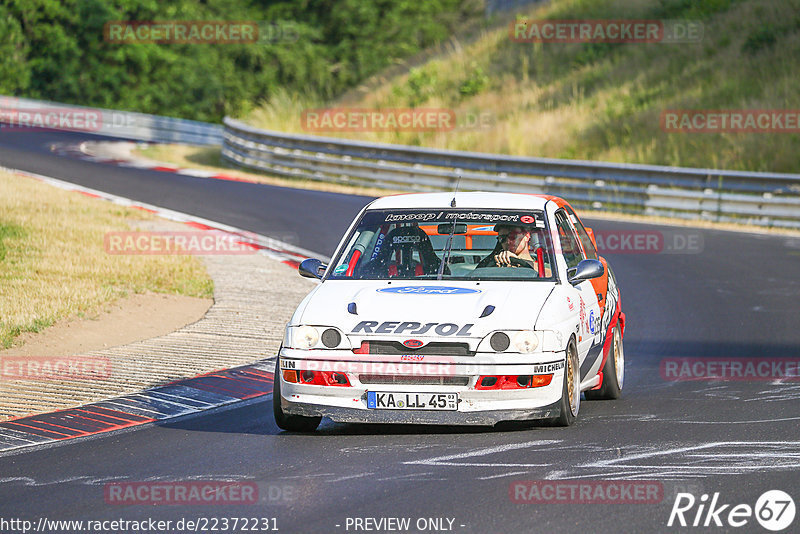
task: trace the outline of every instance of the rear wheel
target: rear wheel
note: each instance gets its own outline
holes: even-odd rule
[[[580,387],[579,369],[577,351],[574,340],[570,340],[566,350],[566,358],[560,407],[560,416],[551,420],[552,423],[557,426],[570,426],[575,422],[580,408],[580,398],[581,394]]]
[[[601,388],[597,390],[590,390],[585,392],[587,400],[611,400],[620,398],[624,380],[624,353],[622,339],[619,324],[614,329],[612,335],[612,344],[610,348],[608,357],[602,370],[603,374],[603,380]]]
[[[316,430],[321,421],[321,416],[311,417],[285,414],[282,409],[281,404],[281,388],[280,390],[281,379],[279,362],[280,356],[276,360],[276,365],[274,375],[273,398],[272,397],[273,412],[276,424],[280,428],[287,431],[298,432],[312,432]]]

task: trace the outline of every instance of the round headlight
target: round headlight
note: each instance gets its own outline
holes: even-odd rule
[[[490,340],[490,344],[491,348],[497,352],[501,352],[507,350],[510,344],[510,341],[508,335],[502,332],[496,332],[491,336]]]
[[[328,348],[335,348],[340,344],[341,340],[341,335],[337,330],[332,328],[328,328],[323,332],[321,337],[323,345]]]
[[[538,347],[538,338],[532,331],[521,331],[515,334],[513,343],[516,350],[521,353],[531,353]]]
[[[319,334],[316,328],[309,326],[302,326],[296,329],[294,337],[294,342],[295,348],[302,349],[309,349],[314,346],[319,342]]]

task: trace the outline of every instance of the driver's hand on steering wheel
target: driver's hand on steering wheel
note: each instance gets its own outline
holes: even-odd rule
[[[532,261],[522,258],[515,254],[509,251],[504,251],[494,256],[497,267],[523,267],[536,270]]]
[[[511,267],[512,265],[511,258],[518,258],[518,256],[512,252],[508,251],[503,251],[494,256],[496,265],[499,267]]]

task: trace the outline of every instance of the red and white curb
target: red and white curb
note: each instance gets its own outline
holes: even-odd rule
[[[0,453],[113,431],[193,414],[215,408],[272,394],[274,362],[264,360],[255,364],[203,374],[193,378],[181,380],[140,392],[59,411],[22,417],[0,423]]]
[[[187,415],[271,394],[273,381],[273,360],[264,360],[251,365],[216,371],[133,394],[59,411],[22,417],[0,423],[0,453],[107,432]],[[112,202],[119,205],[145,210],[166,219],[184,223],[195,228],[222,232],[256,249],[260,253],[292,266],[309,257],[319,255],[312,252],[272,238],[199,217],[140,202],[57,179],[25,171],[0,167],[4,171],[35,179],[61,189]]]
[[[122,206],[130,207],[147,211],[165,219],[183,223],[196,229],[213,230],[224,233],[240,243],[255,248],[258,252],[291,266],[295,267],[302,261],[310,257],[322,258],[319,254],[273,238],[200,217],[141,202],[49,177],[25,171],[0,167],[5,171],[32,178],[65,190],[77,192],[90,197],[106,200]]]
[[[95,142],[84,142],[77,144],[71,143],[53,144],[50,149],[58,155],[72,157],[96,163],[109,164],[124,167],[174,173],[199,178],[222,180],[258,184],[258,181],[217,172],[199,169],[183,168],[160,162],[136,158],[114,157],[106,157],[93,154],[89,146]],[[118,142],[107,142],[107,144],[119,144],[131,142],[120,141]]]

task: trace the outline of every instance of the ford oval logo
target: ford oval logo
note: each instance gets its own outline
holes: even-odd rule
[[[403,341],[403,343],[402,344],[408,348],[414,349],[419,348],[423,345],[423,342],[419,340],[415,339],[410,339]]]
[[[441,286],[403,286],[401,287],[389,287],[377,290],[378,292],[408,294],[413,294],[432,295],[436,294],[441,295],[480,293],[480,290],[465,288]]]

